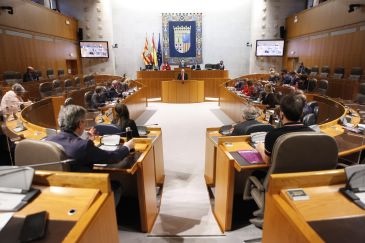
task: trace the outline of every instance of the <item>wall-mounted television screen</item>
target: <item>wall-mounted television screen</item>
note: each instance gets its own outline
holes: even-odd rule
[[[256,56],[266,56],[264,57],[271,56],[283,56],[284,52],[284,40],[257,40],[256,43]]]
[[[108,46],[108,42],[106,41],[80,41],[80,45],[81,57],[84,58],[107,58],[109,57]]]

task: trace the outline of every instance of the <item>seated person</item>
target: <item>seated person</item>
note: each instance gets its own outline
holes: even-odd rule
[[[277,128],[267,133],[264,143],[260,143],[255,147],[262,157],[264,162],[270,163],[270,159],[273,149],[275,143],[278,138],[282,135],[292,132],[304,132],[313,131],[313,130],[303,125],[300,121],[305,103],[303,96],[294,94],[288,94],[281,99],[280,106],[280,117],[283,127]]]
[[[111,99],[119,97],[122,97],[122,92],[121,94],[120,89],[121,83],[117,80],[113,80],[110,87],[106,89],[107,96],[110,100]]]
[[[243,89],[244,85],[244,81],[238,79],[235,83],[235,85],[234,86],[237,91],[241,91]]]
[[[167,61],[165,60],[162,66],[162,71],[167,71],[171,70],[171,68]]]
[[[254,124],[260,124],[260,122],[256,121],[256,119],[259,115],[259,113],[258,109],[251,105],[245,105],[242,111],[242,115],[243,121],[240,123],[235,125],[231,134],[231,136],[237,136],[244,135],[248,135],[246,132],[247,127],[248,127]]]
[[[96,87],[91,99],[91,103],[92,107],[96,109],[100,107],[105,106],[106,99],[105,98],[105,91],[104,87],[100,86],[98,86]]]
[[[282,81],[281,79],[282,84],[285,84],[290,85],[291,81],[292,81],[292,78],[290,74],[286,72],[288,71],[284,70],[282,73]]]
[[[223,60],[221,60],[217,65],[218,69],[220,70],[224,70],[225,66],[224,68]]]
[[[112,123],[119,126],[123,132],[126,132],[126,128],[129,127],[131,128],[133,137],[140,137],[138,131],[136,124],[134,120],[130,119],[129,115],[129,111],[126,105],[121,103],[119,103],[115,106],[115,110],[116,116],[113,120]]]
[[[247,96],[250,96],[254,94],[255,90],[252,80],[248,80],[244,86],[243,90],[240,92]]]
[[[184,59],[182,59],[179,64],[179,68],[183,68],[187,67]]]
[[[13,84],[11,90],[6,92],[4,96],[2,97],[0,106],[0,110],[3,111],[3,114],[15,114],[19,110],[21,105],[23,104],[23,100],[22,97],[26,91],[25,90],[21,84]]]
[[[273,91],[272,85],[270,84],[266,84],[264,88],[264,92],[262,93],[261,94],[262,104],[266,105],[270,108],[275,108],[275,104],[276,106],[278,103],[278,102],[275,95]]]
[[[66,155],[70,158],[75,160],[75,162],[71,163],[70,167],[72,172],[91,172],[95,163],[115,163],[120,161],[129,154],[130,149],[134,148],[134,142],[131,140],[125,143],[121,147],[114,151],[108,151],[102,150],[95,146],[94,142],[90,139],[83,139],[80,137],[84,131],[86,123],[86,111],[83,107],[75,105],[69,105],[61,108],[58,119],[58,121],[61,131],[59,134],[45,138],[48,141],[52,141],[59,144],[64,148]]]
[[[184,69],[181,69],[181,70],[177,77],[178,80],[188,80],[188,75],[186,74]]]
[[[293,72],[290,73],[291,79],[290,85],[293,86],[297,86],[297,85],[300,81],[299,75],[297,73]]]
[[[300,74],[306,74],[306,70],[308,69],[304,66],[303,62],[301,62],[299,68],[298,66],[297,73]]]
[[[39,78],[33,67],[29,66],[28,68],[27,66],[27,70],[25,74],[24,72],[23,78],[23,82],[33,81],[35,80],[39,80]]]

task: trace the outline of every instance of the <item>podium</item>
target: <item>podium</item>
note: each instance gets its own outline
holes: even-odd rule
[[[169,81],[162,81],[161,85],[162,95],[162,102],[169,103],[195,103],[204,102],[204,81],[200,80],[173,80]]]

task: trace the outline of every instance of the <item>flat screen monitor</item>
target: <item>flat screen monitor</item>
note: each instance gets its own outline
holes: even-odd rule
[[[278,56],[283,56],[284,52],[284,40],[257,40],[256,43],[256,56],[264,56],[266,57],[271,56],[275,56],[280,57]]]
[[[106,41],[80,41],[80,45],[81,57],[84,58],[107,58],[109,57],[108,46],[108,42]]]

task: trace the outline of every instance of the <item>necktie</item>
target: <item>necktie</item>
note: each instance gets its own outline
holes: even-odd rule
[[[182,79],[183,81],[184,79],[184,73],[181,73]]]

